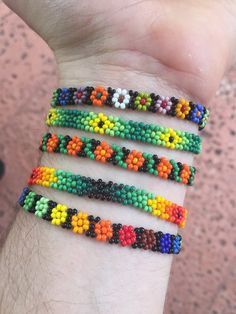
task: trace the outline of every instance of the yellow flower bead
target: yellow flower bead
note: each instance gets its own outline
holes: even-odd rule
[[[56,207],[52,209],[51,217],[52,219],[51,223],[53,224],[60,225],[60,224],[65,222],[67,217],[67,207],[65,205],[57,204],[57,206]]]

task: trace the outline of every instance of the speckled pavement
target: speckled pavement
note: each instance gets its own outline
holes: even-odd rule
[[[203,154],[195,160],[197,167],[201,169],[201,173],[197,176],[195,188],[189,188],[186,205],[190,210],[187,227],[183,233],[185,243],[183,253],[175,258],[165,308],[165,314],[236,314],[236,168],[235,156],[236,126],[235,120],[236,110],[236,66],[223,81],[216,97],[212,103],[212,113],[209,127],[202,134],[205,142]],[[36,164],[38,157],[36,143],[28,144],[31,139],[39,138],[44,126],[43,119],[46,113],[50,96],[50,91],[55,87],[57,82],[54,58],[46,45],[34,34],[24,24],[21,20],[0,3],[0,129],[0,158],[5,164],[5,173],[0,182],[0,238],[14,217],[14,203],[32,167]],[[223,106],[225,113],[220,112]]]

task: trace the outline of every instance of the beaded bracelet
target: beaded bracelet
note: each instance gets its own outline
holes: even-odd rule
[[[97,113],[78,110],[54,109],[50,109],[46,121],[48,126],[52,126],[73,128],[89,132],[103,134],[127,139],[131,140],[135,140],[172,149],[188,151],[197,154],[201,152],[201,138],[197,135],[182,131],[176,131],[171,128],[162,127],[158,125],[146,124],[142,122],[135,122],[131,120],[127,121],[120,118],[109,115],[108,117],[102,113],[96,114]]]
[[[155,114],[162,114],[190,121],[198,125],[200,130],[205,127],[209,114],[209,110],[199,103],[195,104],[184,99],[178,99],[174,97],[166,97],[151,93],[139,92],[120,88],[114,89],[110,87],[106,88],[102,86],[92,87],[88,86],[84,88],[80,87],[76,88],[71,87],[69,88],[59,88],[54,91],[51,103],[52,107],[59,106],[82,105],[86,104],[96,106],[107,106],[119,109],[127,109],[143,111],[148,111]]]
[[[86,157],[92,160],[104,163],[108,163],[114,166],[118,166],[125,169],[133,171],[138,171],[142,173],[148,173],[161,178],[171,180],[192,186],[196,171],[195,167],[189,166],[173,160],[174,159],[168,160],[164,157],[159,157],[155,155],[140,152],[116,145],[116,144],[109,145],[105,141],[101,141],[85,137],[80,138],[76,136],[71,137],[67,134],[66,136],[48,133],[43,136],[40,148],[43,152],[60,153],[78,157]]]
[[[140,209],[164,220],[177,224],[181,228],[185,226],[187,214],[187,210],[184,208],[160,196],[156,196],[152,193],[149,193],[144,190],[138,189],[133,186],[113,183],[112,181],[106,182],[100,179],[96,180],[88,177],[77,175],[58,169],[46,167],[37,167],[32,170],[31,176],[28,182],[29,185],[38,185],[68,192],[81,197],[86,196],[91,198],[114,202],[124,205],[129,205]]]
[[[85,234],[87,237],[112,244],[118,244],[123,247],[128,246],[134,249],[138,248],[155,252],[171,254],[177,254],[180,252],[182,244],[182,238],[179,234],[173,235],[166,233],[158,232],[140,227],[135,228],[131,226],[114,223],[112,224],[110,220],[104,220],[99,217],[95,217],[84,212],[79,211],[76,209],[69,208],[65,205],[53,201],[41,195],[36,194],[27,187],[23,189],[23,190],[18,202],[20,206],[22,206],[24,210],[33,214],[38,217],[51,222],[51,224],[60,226],[63,228],[71,230],[76,234]]]

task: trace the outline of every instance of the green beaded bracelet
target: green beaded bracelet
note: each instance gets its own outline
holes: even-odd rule
[[[90,198],[98,199],[135,207],[150,213],[160,218],[176,224],[180,227],[184,227],[186,221],[187,213],[186,209],[160,196],[156,196],[152,193],[146,192],[145,190],[137,189],[136,187],[122,184],[113,183],[112,181],[106,182],[100,179],[96,180],[88,177],[77,175],[58,169],[46,167],[38,167],[33,169],[31,176],[28,182],[29,185],[38,185],[74,194],[81,197],[86,196]]]
[[[46,121],[48,126],[52,126],[72,128],[94,133],[104,134],[136,141],[140,141],[154,145],[165,147],[171,149],[181,150],[191,152],[197,154],[201,152],[201,138],[197,135],[187,132],[174,130],[171,128],[162,127],[158,125],[146,124],[142,122],[136,122],[131,120],[127,121],[120,118],[109,115],[108,117],[102,113],[96,114],[97,113],[78,110],[54,109],[50,109]]]
[[[178,234],[176,235],[148,229],[141,227],[134,227],[130,225],[124,225],[120,223],[113,223],[109,220],[102,219],[98,216],[94,216],[80,210],[74,208],[70,208],[64,204],[61,204],[41,195],[37,194],[26,187],[23,190],[18,200],[18,204],[27,212],[34,214],[35,216],[47,221],[51,222],[52,225],[59,226],[65,229],[73,231],[75,234],[84,235],[91,239],[95,239],[95,240],[113,245],[118,245],[122,247],[129,247],[135,249],[139,249],[148,250],[165,254],[179,254],[182,244],[182,237]]]
[[[114,166],[133,171],[137,171],[140,173],[147,173],[158,177],[164,179],[172,180],[183,184],[192,185],[195,176],[196,168],[174,160],[173,159],[169,160],[164,157],[159,157],[155,155],[128,149],[128,148],[119,146],[115,144],[110,145],[103,141],[102,142],[98,140],[85,137],[80,138],[76,136],[70,137],[68,134],[67,136],[47,133],[43,136],[40,148],[43,152],[58,153],[69,155],[82,158],[86,157],[95,161],[113,165]]]

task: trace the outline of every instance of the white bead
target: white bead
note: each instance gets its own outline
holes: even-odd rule
[[[122,91],[121,88],[117,88],[116,91],[116,93],[121,94]]]
[[[126,107],[124,103],[121,103],[120,106],[121,109],[125,109]]]

